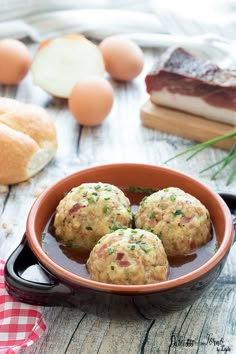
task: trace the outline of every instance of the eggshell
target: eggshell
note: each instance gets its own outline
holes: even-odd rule
[[[138,76],[141,72],[143,68],[144,64],[144,56],[142,51],[140,47],[133,41],[129,39],[124,38],[117,36],[111,36],[106,38],[101,42],[99,46],[101,50],[105,64],[105,68],[108,73],[115,79],[124,81],[128,81],[133,79]]]
[[[30,53],[28,49],[25,44],[18,40],[14,39],[4,39],[0,41],[0,83],[8,85],[14,85],[20,82],[25,76],[28,72],[31,64],[31,58]]]
[[[92,76],[87,78],[80,80],[76,83],[71,92],[68,102],[69,108],[72,114],[79,123],[86,126],[95,126],[101,123],[109,113],[111,109],[113,104],[114,96],[113,89],[111,85],[106,79],[99,77]]]

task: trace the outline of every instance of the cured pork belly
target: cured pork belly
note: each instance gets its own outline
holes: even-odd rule
[[[203,59],[194,56],[182,48],[171,48],[161,55],[156,63],[154,68],[145,78],[147,92],[150,94],[150,98],[152,103],[183,111],[212,120],[219,121],[236,126],[236,70],[225,70],[220,68],[215,64]]]

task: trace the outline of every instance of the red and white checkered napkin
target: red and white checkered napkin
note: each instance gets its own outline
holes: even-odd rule
[[[4,278],[4,262],[0,259],[0,354],[16,354],[21,348],[28,347],[38,340],[45,330],[46,326],[44,322],[38,306],[30,305],[18,302],[9,295],[5,289]]]

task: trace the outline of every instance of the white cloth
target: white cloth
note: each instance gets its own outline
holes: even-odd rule
[[[7,0],[1,5],[0,20],[0,38],[8,37],[21,39],[28,37],[37,42],[64,34],[71,33],[81,33],[89,37],[100,40],[107,36],[116,34],[126,36],[134,40],[143,47],[156,47],[163,48],[173,45],[183,46],[196,54],[200,53],[207,58],[214,58],[214,61],[222,67],[236,67],[236,5],[235,0],[199,0],[195,2],[187,0],[138,0],[134,1],[130,0],[67,0],[29,0],[25,1],[19,0]]]

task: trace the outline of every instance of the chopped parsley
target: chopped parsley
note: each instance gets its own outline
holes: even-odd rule
[[[145,201],[147,198],[147,196],[146,196],[141,200],[140,205],[143,206]]]
[[[112,191],[112,186],[107,185],[105,189],[108,191]]]
[[[89,230],[90,231],[94,229],[90,226],[86,226],[86,230]]]
[[[150,212],[148,217],[150,218],[148,219],[152,219],[154,215],[154,211]]]
[[[136,193],[140,193],[151,194],[157,191],[151,188],[144,188],[132,186],[130,186],[129,189],[130,192]]]
[[[65,247],[70,248],[72,248],[73,247],[71,241],[68,241],[65,245]]]
[[[148,253],[153,250],[153,247],[148,247],[147,244],[142,242],[142,243],[139,244],[140,248],[146,253]]]
[[[103,208],[104,213],[107,213],[109,209],[108,205],[106,203]]]
[[[119,229],[120,229],[120,227],[116,225],[114,225],[111,227],[110,228],[111,231],[115,231]]]
[[[170,196],[170,200],[173,201],[175,201],[177,197],[176,194],[171,194]]]
[[[108,249],[108,254],[110,255],[114,253],[114,251],[110,246]]]
[[[43,232],[42,235],[42,242],[45,242],[46,232]]]
[[[78,245],[74,245],[73,248],[75,248],[79,249],[81,247]]]
[[[132,218],[131,223],[133,228],[135,228],[135,213],[132,212],[131,214]]]
[[[131,251],[135,250],[135,244],[133,244],[130,246],[130,250],[133,250]]]
[[[177,211],[176,209],[174,213],[173,211],[173,215],[176,216],[180,215],[184,216],[184,214],[182,210],[181,209],[177,209]]]

